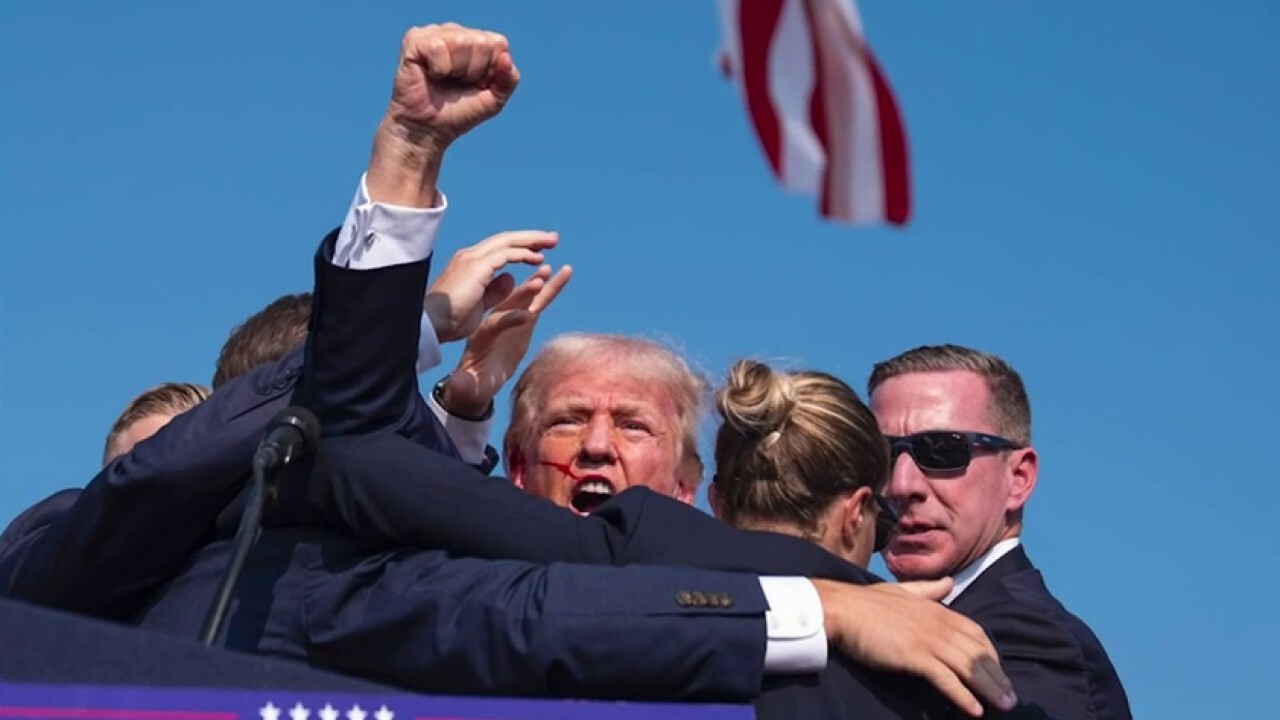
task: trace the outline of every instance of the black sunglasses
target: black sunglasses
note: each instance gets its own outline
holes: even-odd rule
[[[875,522],[875,529],[874,552],[881,552],[892,540],[895,533],[899,519],[899,515],[892,503],[879,493],[872,493],[878,508],[878,512]]]
[[[996,436],[984,433],[941,430],[922,432],[906,436],[885,436],[890,444],[890,458],[892,463],[904,451],[908,452],[922,471],[937,473],[957,473],[966,470],[972,459],[973,447],[997,451],[1023,448],[1021,444]]]

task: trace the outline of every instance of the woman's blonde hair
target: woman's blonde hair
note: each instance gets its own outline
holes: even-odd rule
[[[842,495],[865,485],[877,492],[882,491],[890,472],[888,449],[873,414],[851,387],[830,374],[814,371],[782,372],[756,360],[739,360],[731,369],[724,387],[716,393],[716,408],[723,421],[717,433],[714,452],[716,467],[714,481],[717,509],[729,524],[785,522],[809,534],[818,532],[820,519],[832,502]]]

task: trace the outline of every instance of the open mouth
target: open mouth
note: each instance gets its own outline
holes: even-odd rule
[[[614,494],[614,488],[608,480],[598,477],[580,479],[573,488],[570,498],[570,505],[576,511],[584,515],[593,512],[610,499]]]

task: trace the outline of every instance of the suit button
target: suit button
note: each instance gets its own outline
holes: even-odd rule
[[[698,607],[707,607],[711,604],[711,599],[707,594],[700,592],[694,592],[693,595],[694,604]]]
[[[682,607],[687,607],[693,604],[693,598],[692,593],[685,591],[681,591],[676,594],[676,603]]]
[[[303,370],[300,365],[295,364],[290,366],[276,376],[271,385],[275,390],[284,390],[293,385]]]
[[[721,593],[716,595],[717,607],[728,608],[733,605],[733,601],[730,595],[725,593]]]

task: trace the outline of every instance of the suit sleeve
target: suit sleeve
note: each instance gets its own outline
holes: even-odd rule
[[[418,396],[416,365],[423,297],[429,268],[428,260],[359,271],[332,264],[337,230],[325,238],[314,260],[315,284],[303,372],[293,399],[313,411],[321,422],[323,436],[365,433],[386,428],[397,428],[413,414]]]
[[[765,641],[764,600],[754,576],[634,566],[621,568],[553,564],[549,566],[450,558],[441,552],[404,551],[393,556],[375,573],[347,574],[343,583],[309,583],[300,630],[308,662],[426,692],[460,694],[551,695],[629,699],[670,698],[737,700],[755,696],[761,687]],[[366,557],[360,567],[372,567]]]
[[[300,371],[300,351],[225,384],[207,400],[175,418],[154,435],[103,468],[78,497],[37,535],[0,559],[0,580],[6,593],[14,598],[102,618],[121,620],[131,617],[156,587],[179,570],[191,552],[211,536],[217,516],[240,489],[249,470],[252,454],[267,422],[283,405],[282,398]]]
[[[306,481],[298,483],[304,497],[291,499],[331,523],[347,528],[360,537],[393,546],[443,549],[458,555],[546,563],[558,561],[614,565],[635,563],[692,567],[763,574],[804,575],[866,584],[876,578],[806,541],[770,533],[737,531],[696,509],[643,488],[629,489],[586,518],[518,489],[506,478],[486,476],[457,460],[389,432],[322,440],[314,471]]]
[[[23,512],[13,519],[0,537],[0,569],[15,567],[22,561],[9,559],[24,557],[31,547],[38,546],[40,540],[54,522],[75,504],[82,491],[76,488],[58,491]],[[5,594],[9,587],[8,575],[0,575],[0,594]]]

